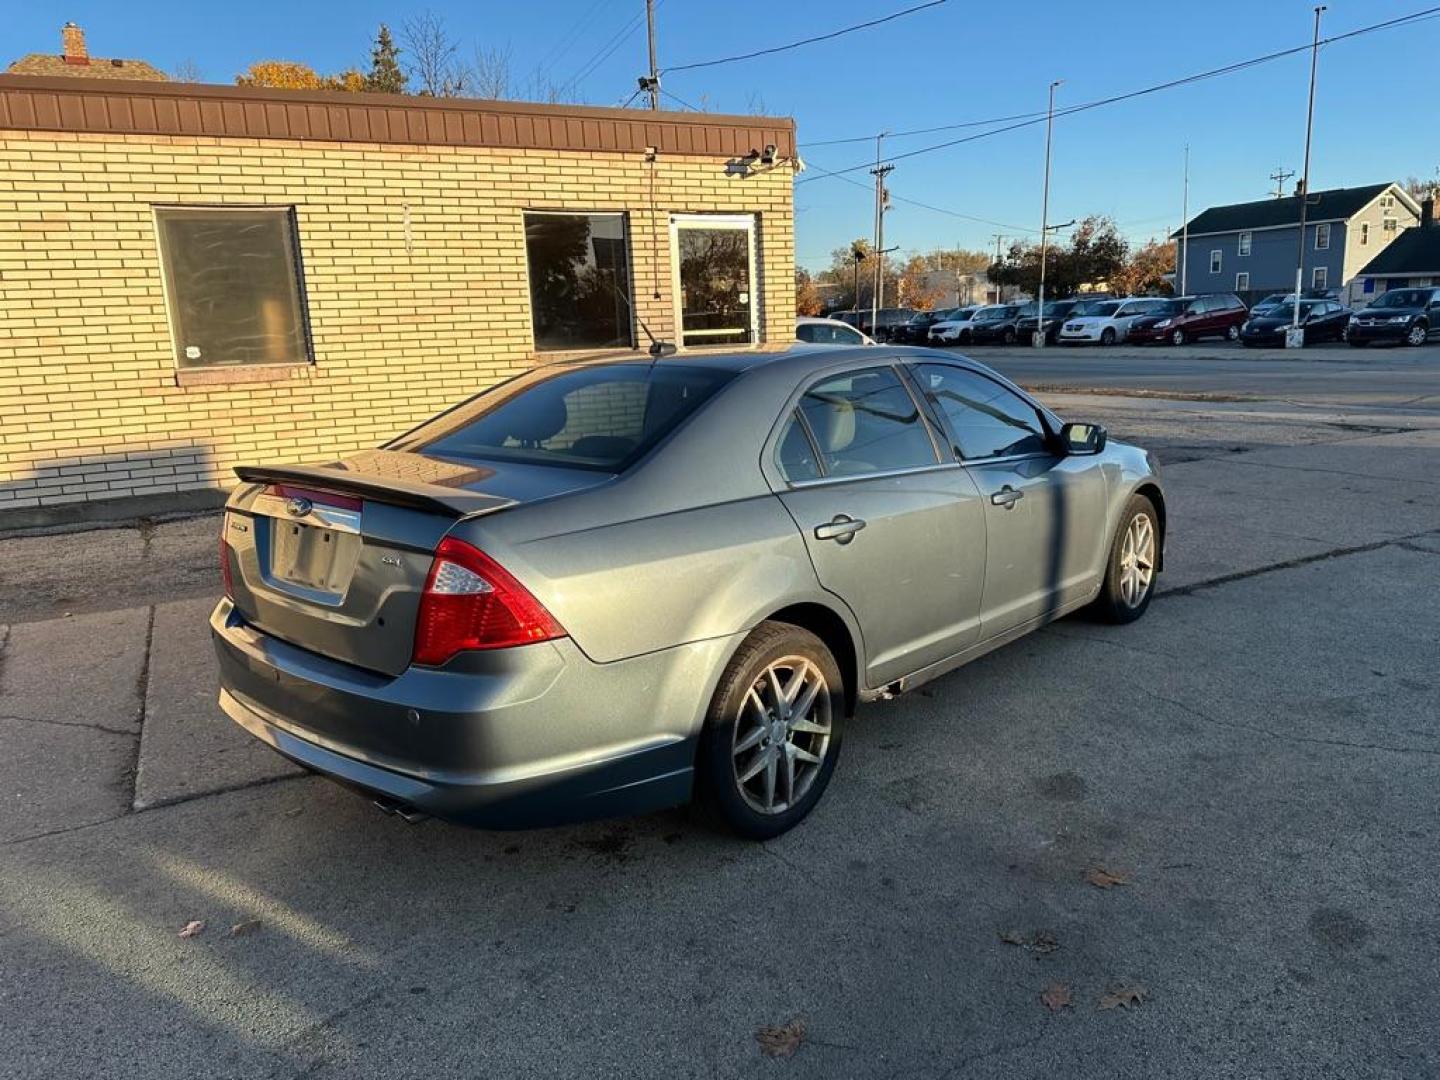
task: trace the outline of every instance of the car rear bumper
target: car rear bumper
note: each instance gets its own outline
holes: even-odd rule
[[[713,639],[609,664],[594,664],[568,639],[475,655],[469,670],[411,668],[393,679],[342,664],[266,635],[245,623],[225,600],[212,613],[211,627],[220,669],[220,708],[241,727],[283,755],[308,768],[394,804],[464,824],[490,828],[522,828],[646,812],[690,799],[696,737],[717,678],[740,636]]]
[[[1088,343],[1096,343],[1101,339],[1102,329],[1088,329],[1077,331],[1067,331],[1063,329],[1058,334],[1057,340],[1063,343],[1079,344]]]

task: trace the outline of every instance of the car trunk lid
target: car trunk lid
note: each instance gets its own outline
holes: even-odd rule
[[[233,601],[242,619],[264,632],[325,656],[387,675],[399,675],[411,662],[417,613],[436,547],[458,520],[501,512],[512,506],[603,482],[608,474],[539,466],[478,464],[397,451],[370,451],[323,466],[241,466],[235,471],[245,482],[228,504],[223,528]]]

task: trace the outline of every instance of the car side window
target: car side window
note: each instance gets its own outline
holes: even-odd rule
[[[794,482],[817,479],[822,475],[809,435],[805,430],[797,412],[793,412],[787,422],[776,451],[776,464],[787,481]]]
[[[925,364],[916,367],[920,385],[944,420],[957,453],[963,458],[971,460],[1040,452],[1047,450],[1045,430],[1038,411],[1022,398],[995,381],[963,368]]]
[[[805,391],[798,408],[818,448],[822,473],[828,477],[860,476],[870,473],[933,465],[938,463],[927,426],[915,402],[892,368],[868,368],[828,377]],[[787,479],[797,479],[786,470]]]
[[[816,340],[816,331],[817,327],[813,324],[802,324],[797,327],[796,334],[797,340],[813,344]]]

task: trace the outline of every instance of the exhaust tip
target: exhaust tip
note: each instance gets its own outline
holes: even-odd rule
[[[427,820],[431,815],[420,811],[409,804],[383,796],[376,796],[372,800],[373,805],[383,813],[387,815],[398,816],[410,824],[418,824]]]

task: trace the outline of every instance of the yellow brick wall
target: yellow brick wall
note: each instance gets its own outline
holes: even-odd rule
[[[662,155],[655,168],[652,213],[649,167],[640,155],[147,136],[75,135],[0,131],[0,515],[7,509],[229,485],[236,462],[325,460],[380,443],[451,403],[535,363],[525,262],[523,209],[627,211],[635,298],[641,317],[661,339],[675,340],[668,215],[679,212],[756,213],[761,339],[793,339],[793,219],[790,172],[784,168],[746,178],[727,176],[721,159]],[[278,379],[222,385],[177,385],[152,204],[260,204],[295,205],[315,363]],[[409,249],[403,222],[409,206]]]

